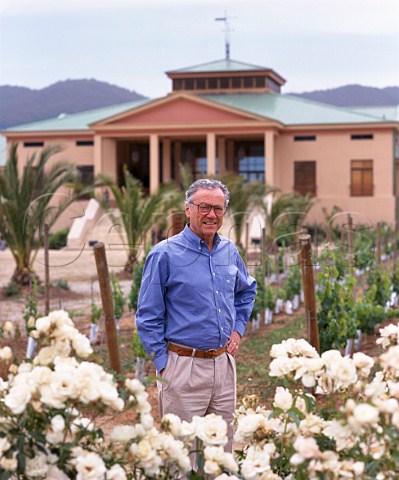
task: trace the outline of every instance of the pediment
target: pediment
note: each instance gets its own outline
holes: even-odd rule
[[[137,108],[95,124],[97,126],[101,126],[124,127],[138,125],[164,125],[211,124],[232,124],[245,121],[258,121],[264,119],[255,115],[240,111],[233,108],[224,106],[192,95],[171,95]]]

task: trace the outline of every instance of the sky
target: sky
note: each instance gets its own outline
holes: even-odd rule
[[[0,85],[16,85],[39,89],[61,80],[91,78],[127,88],[151,98],[161,97],[171,91],[171,82],[164,72],[221,59],[225,56],[225,23],[214,18],[227,16],[229,20],[231,59],[271,68],[287,80],[282,93],[322,90],[352,84],[376,87],[399,86],[399,0],[104,0],[0,0]]]

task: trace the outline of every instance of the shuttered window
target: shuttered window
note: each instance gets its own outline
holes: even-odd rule
[[[310,194],[316,196],[316,161],[294,161],[294,190],[298,193],[303,195]]]
[[[351,196],[373,196],[373,167],[372,160],[351,160]]]

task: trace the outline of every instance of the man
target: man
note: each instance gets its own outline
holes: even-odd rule
[[[224,214],[229,202],[229,190],[219,180],[201,179],[193,183],[186,192],[185,212],[190,222],[182,232],[156,245],[149,254],[144,268],[136,318],[139,335],[148,354],[152,357],[158,374],[165,380],[158,383],[160,414],[174,413],[183,420],[190,421],[194,415],[202,416],[211,413],[221,415],[228,424],[228,443],[225,449],[232,452],[233,430],[231,425],[236,404],[236,371],[234,358],[253,307],[256,290],[256,282],[247,272],[243,261],[233,243],[217,233],[222,225]]]

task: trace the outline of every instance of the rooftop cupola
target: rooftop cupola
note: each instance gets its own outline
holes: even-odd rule
[[[285,84],[285,79],[273,70],[268,68],[236,61],[231,59],[225,58],[225,59],[181,69],[166,72],[167,76],[172,80],[172,92],[184,91],[195,93],[230,93],[271,92],[280,93],[281,86]]]

